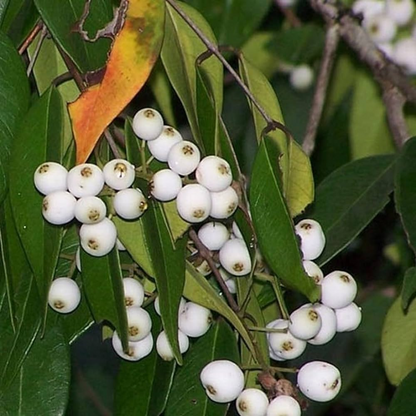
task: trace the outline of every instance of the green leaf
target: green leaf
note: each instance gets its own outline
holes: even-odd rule
[[[391,401],[387,412],[387,416],[413,416],[416,405],[416,397],[414,393],[416,385],[416,370],[414,370],[407,375],[405,379],[401,382],[398,388],[395,392],[393,397]]]
[[[126,143],[126,152],[127,158],[131,163],[137,167],[142,165],[142,163],[139,146],[140,146],[138,137],[134,133],[131,120],[127,119],[126,118],[124,126],[124,132]]]
[[[416,357],[414,353],[416,346],[416,302],[411,303],[406,313],[404,313],[401,304],[401,300],[399,297],[390,308],[385,319],[382,335],[382,352],[384,365],[387,376],[390,382],[394,385],[399,385],[402,381],[410,372],[416,368]]]
[[[80,18],[84,8],[85,0],[63,0],[58,2],[47,0],[34,0],[38,11],[53,37],[66,54],[71,58],[80,70],[82,72],[97,70],[105,65],[110,47],[112,41],[102,38],[94,42],[87,42],[83,41],[80,35],[73,30],[75,24]],[[86,28],[89,32],[90,36],[94,36],[97,30],[102,28],[113,18],[112,9],[112,5],[110,0],[99,0],[91,2],[91,7],[87,22]]]
[[[250,197],[251,211],[260,249],[268,264],[285,285],[302,293],[309,298],[312,302],[317,300],[319,296],[317,287],[304,271],[300,254],[298,241],[294,232],[294,227],[280,189],[277,168],[279,154],[274,142],[266,137],[261,143],[253,167],[250,191]]]
[[[196,82],[197,84],[196,60],[202,53],[206,51],[206,47],[194,32],[171,6],[167,5],[166,11],[165,34],[161,55],[164,67],[171,83],[182,103],[188,118],[194,138],[199,146],[204,150],[204,146],[198,120],[197,93]],[[199,68],[215,87],[213,90],[214,100],[221,108],[222,98],[222,83],[223,69],[221,63],[214,57],[209,57]],[[216,44],[215,38],[210,27],[205,20],[198,12],[188,5],[183,3],[178,3],[181,8],[192,20],[212,43]]]
[[[254,356],[256,352],[249,334],[237,315],[233,311],[226,303],[224,299],[217,293],[204,276],[197,272],[191,264],[187,262],[186,267],[186,273],[185,284],[183,292],[183,296],[196,303],[220,314],[230,322],[239,333]]]
[[[416,170],[416,166],[415,162],[416,158],[416,138],[412,138],[406,142],[398,157],[395,184],[395,197],[396,209],[400,216],[408,242],[413,251],[416,253],[416,222],[414,214],[414,209],[416,202],[415,180]]]
[[[128,332],[127,323],[127,318],[125,305],[124,292],[118,250],[115,247],[108,255],[101,257],[94,257],[81,250],[81,261],[83,286],[92,313],[96,322],[108,321],[114,326],[123,344],[127,345]]]
[[[182,364],[182,358],[179,349],[178,338],[178,313],[179,305],[183,290],[185,277],[185,259],[186,239],[184,238],[177,241],[174,247],[160,204],[155,202],[151,202],[148,209],[142,219],[150,250],[150,255],[155,271],[155,277],[158,294],[160,301],[160,310],[164,329],[171,345],[176,360],[178,364]]]
[[[183,220],[178,213],[176,206],[176,201],[172,201],[161,204],[168,226],[173,244],[186,233],[190,226],[190,224]]]
[[[404,278],[403,285],[401,293],[402,304],[402,308],[404,311],[408,308],[416,293],[416,268],[411,266],[406,272]]]
[[[7,10],[9,3],[10,0],[0,0],[0,27],[1,27]]]
[[[56,267],[63,234],[63,227],[52,225],[45,221],[41,213],[43,197],[38,193],[33,184],[32,179],[35,171],[39,165],[47,161],[62,162],[62,145],[63,129],[61,111],[62,107],[60,94],[52,87],[34,104],[22,122],[22,126],[13,147],[10,164],[10,190],[14,219],[28,259],[35,276],[45,320],[47,308],[47,297],[49,289]]]
[[[36,414],[44,416],[51,416],[64,415],[68,399],[70,382],[70,356],[68,346],[64,338],[61,326],[57,325],[49,327],[44,337],[38,336],[28,354],[16,378],[11,386],[0,393],[0,400],[4,401],[6,410],[12,415],[25,415]]]
[[[175,361],[166,362],[159,356],[154,348],[150,355],[137,362],[132,362],[122,361],[117,378],[115,397],[115,413],[119,415],[156,416],[160,415],[163,411],[166,405],[167,400],[176,366]],[[163,328],[160,319],[152,308],[149,312],[153,323],[152,328],[152,333],[155,340]]]
[[[8,184],[8,168],[11,149],[18,125],[26,112],[28,107],[30,94],[28,81],[21,58],[11,42],[4,34],[0,32],[0,61],[8,64],[0,65],[0,138],[0,204],[5,196]]]
[[[393,189],[395,162],[394,156],[376,156],[355,161],[343,166],[335,171],[324,180],[317,189],[315,202],[308,216],[321,224],[326,237],[326,247],[317,261],[320,265],[325,264],[350,243],[371,221],[384,207],[389,202],[389,195]]]
[[[213,326],[208,333],[198,339],[187,354],[183,367],[178,368],[174,378],[165,413],[166,416],[183,416],[187,415],[210,416],[225,416],[228,408],[228,404],[221,404],[211,401],[206,394],[200,382],[200,374],[205,365],[214,360],[224,359],[239,363],[236,338],[234,333],[228,324],[222,320],[218,320]]]

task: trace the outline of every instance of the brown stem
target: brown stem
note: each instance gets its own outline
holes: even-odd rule
[[[65,51],[57,44],[56,43],[57,48],[63,59],[69,71],[78,87],[81,92],[85,90],[86,89],[86,85],[85,85],[82,77],[80,72],[79,72],[71,58],[67,55]]]
[[[37,43],[35,49],[31,58],[26,72],[28,77],[30,75],[36,62],[38,56],[44,40],[46,37],[48,32],[46,26],[42,26],[42,29]]]
[[[32,30],[26,38],[20,47],[18,51],[21,56],[27,49],[36,37],[39,32],[40,32],[44,25],[42,21],[39,21]]]
[[[113,153],[116,158],[121,159],[122,157],[112,136],[108,128],[107,127],[104,131],[104,136],[108,143]]]
[[[326,38],[323,56],[317,81],[311,109],[304,139],[302,146],[305,153],[310,156],[314,150],[317,131],[321,119],[327,93],[328,85],[334,62],[335,55],[339,42],[339,28],[338,24],[330,23],[326,34]]]
[[[68,81],[73,80],[72,74],[68,71],[56,77],[52,82],[52,84],[56,87]]]
[[[275,3],[286,19],[292,27],[300,27],[302,24],[294,12],[292,8],[285,7],[282,5],[280,0],[275,0]]]

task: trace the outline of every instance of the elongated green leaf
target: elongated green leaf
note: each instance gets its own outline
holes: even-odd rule
[[[387,376],[390,382],[394,385],[399,385],[402,381],[410,372],[416,368],[416,358],[414,353],[416,346],[416,302],[411,303],[406,314],[402,310],[400,297],[398,298],[391,307],[385,319],[382,336],[382,352],[384,365]]]
[[[413,416],[416,405],[416,397],[414,393],[416,386],[416,370],[413,370],[400,384],[394,395],[392,400],[388,409],[387,416]]]
[[[161,55],[163,64],[170,81],[181,101],[186,112],[188,119],[194,138],[200,147],[204,149],[200,128],[198,123],[197,90],[197,75],[195,66],[196,60],[202,53],[206,51],[206,47],[194,32],[184,21],[171,6],[167,5],[166,11],[165,34]],[[221,63],[213,57],[209,57],[199,68],[209,80],[213,86],[214,100],[221,109],[222,98],[222,81],[223,71]],[[181,8],[214,44],[217,43],[210,27],[202,16],[189,5],[182,3],[178,3]]]
[[[416,138],[413,138],[408,140],[403,148],[397,161],[397,166],[395,182],[396,187],[395,194],[396,210],[400,215],[404,230],[407,236],[408,243],[416,254],[416,222],[414,214],[414,209],[416,202],[416,184],[415,180],[416,176]]]
[[[246,344],[252,353],[255,354],[255,350],[250,336],[238,317],[233,311],[218,294],[212,286],[208,282],[205,277],[195,271],[195,268],[190,263],[186,263],[186,273],[185,284],[183,294],[186,298],[205,307],[218,313],[227,319],[239,333]]]
[[[47,298],[48,290],[56,268],[63,232],[63,227],[51,225],[44,220],[41,213],[43,197],[38,193],[33,184],[32,180],[34,173],[38,166],[46,161],[62,162],[62,146],[63,128],[61,113],[62,106],[60,96],[55,89],[51,88],[32,107],[25,118],[13,147],[10,164],[10,188],[12,208],[16,226],[24,247],[28,259],[36,279],[42,309],[46,318]]]
[[[239,362],[236,339],[234,334],[229,325],[221,319],[219,322],[215,323],[209,332],[205,335],[198,339],[187,354],[183,367],[178,368],[174,378],[165,413],[166,416],[183,416],[187,415],[192,416],[225,416],[228,408],[228,404],[223,404],[215,403],[208,398],[200,382],[200,374],[205,365],[214,360],[225,359],[230,360],[238,364]]]
[[[3,200],[7,189],[9,160],[12,145],[18,125],[27,110],[29,102],[29,85],[21,58],[11,42],[4,34],[0,32],[0,62],[8,63],[0,65],[0,167],[0,204]],[[0,10],[0,21],[1,19],[1,8]]]
[[[121,415],[127,414],[133,416],[159,416],[163,411],[166,404],[176,366],[175,361],[167,362],[161,359],[154,348],[151,354],[138,362],[132,362],[122,361],[117,379],[115,398],[115,408],[116,414]],[[153,309],[149,310],[152,321],[152,333],[155,341],[163,328],[160,319]]]
[[[9,4],[9,0],[0,0],[0,26],[1,28],[7,9]]]
[[[303,152],[301,148],[293,139],[289,139],[284,132],[278,129],[268,133],[267,136],[275,142],[278,148],[280,157],[274,162],[280,171],[278,177],[281,178],[282,186],[282,192],[284,196],[291,216],[294,217],[302,212],[313,201],[314,195],[314,188],[312,171],[309,159]],[[278,100],[272,87],[264,75],[249,62],[242,57],[240,60],[240,73],[243,79],[258,102],[267,112],[268,116],[281,123],[284,124],[283,118]],[[248,101],[253,115],[257,140],[260,141],[262,137],[263,131],[267,124],[263,117],[251,101]]]
[[[160,301],[160,310],[164,329],[166,333],[173,350],[175,358],[180,365],[183,362],[179,349],[178,338],[178,312],[180,300],[183,291],[185,276],[185,257],[186,239],[184,238],[177,241],[174,248],[167,223],[164,218],[160,203],[149,203],[149,208],[141,220],[143,221],[147,240],[149,240],[150,254],[155,272],[155,277],[158,294]]]
[[[63,335],[61,326],[56,324],[53,328],[49,326],[44,337],[39,334],[20,369],[19,374],[9,388],[1,391],[0,396],[4,402],[6,410],[12,415],[24,415],[37,414],[47,416],[56,416],[65,414],[69,391],[70,379],[70,360],[69,349]]]
[[[318,300],[318,289],[311,279],[307,276],[303,268],[297,239],[294,232],[293,224],[285,204],[280,188],[278,179],[277,164],[279,154],[274,142],[266,138],[260,145],[253,167],[250,194],[251,211],[260,249],[268,264],[285,285],[299,291],[313,301]]]
[[[118,251],[115,247],[108,255],[101,257],[94,257],[89,255],[83,250],[81,250],[81,262],[83,287],[87,297],[90,308],[96,322],[108,321],[114,326],[124,345],[127,345],[127,319],[125,305],[124,292]]]
[[[83,41],[80,35],[73,30],[76,23],[80,18],[84,8],[85,0],[63,0],[58,2],[46,0],[34,0],[39,13],[55,40],[59,45],[71,58],[82,72],[96,70],[104,66],[105,64],[111,43],[109,39],[100,39],[95,42],[87,42]],[[91,11],[88,20],[88,24],[87,28],[90,32],[90,36],[94,36],[97,30],[103,28],[112,18],[112,4],[110,0],[98,0],[91,3]]]
[[[176,206],[176,201],[171,201],[162,204],[163,214],[164,214],[173,243],[174,243],[186,233],[190,226],[190,224],[186,222],[182,219],[178,213]]]
[[[404,311],[407,309],[410,303],[413,299],[416,293],[416,268],[411,266],[406,272],[404,278],[402,290],[401,295],[402,303],[402,307]]]
[[[326,245],[322,254],[317,261],[321,265],[326,263],[344,248],[356,237],[385,206],[389,200],[389,194],[393,191],[394,180],[395,158],[391,156],[376,156],[355,161],[348,164],[336,170],[323,181],[317,189],[315,202],[311,211],[308,215],[320,223],[326,236]]]

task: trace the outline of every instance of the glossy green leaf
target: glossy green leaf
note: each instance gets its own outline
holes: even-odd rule
[[[252,353],[255,354],[255,349],[249,334],[237,315],[233,311],[226,303],[224,299],[220,297],[204,276],[197,272],[193,266],[189,263],[186,264],[186,273],[185,284],[183,292],[184,297],[188,299],[220,314],[230,322],[239,333],[246,344]]]
[[[34,0],[40,15],[48,28],[54,39],[65,52],[75,63],[82,72],[97,70],[105,65],[111,42],[109,39],[102,38],[95,42],[84,42],[80,35],[73,30],[75,24],[80,18],[84,8],[85,0],[63,0],[58,2],[47,0]],[[107,0],[98,0],[91,3],[91,10],[86,28],[89,32],[90,36],[94,36],[97,30],[103,28],[113,17],[111,1]]]
[[[224,359],[239,363],[236,336],[228,324],[220,319],[204,336],[198,339],[187,354],[183,367],[178,368],[174,378],[165,413],[166,416],[183,416],[187,415],[192,416],[225,416],[228,408],[228,404],[221,404],[211,401],[206,394],[200,382],[200,374],[205,365],[214,360]]]
[[[416,397],[414,393],[416,386],[416,370],[413,371],[407,375],[405,379],[401,382],[393,397],[391,401],[387,412],[387,416],[413,416],[416,406]]]
[[[281,192],[278,178],[277,165],[279,154],[278,150],[273,141],[266,138],[261,142],[253,167],[250,191],[250,203],[254,226],[256,230],[260,250],[270,267],[286,286],[301,292],[312,301],[316,301],[319,296],[318,289],[311,279],[307,276],[303,268],[298,241],[294,232],[294,227]]]
[[[83,288],[87,297],[91,312],[96,322],[108,321],[113,325],[122,341],[127,346],[128,331],[123,284],[118,251],[115,247],[108,255],[101,257],[94,257],[81,250],[81,261]]]
[[[127,414],[133,416],[157,416],[161,414],[165,408],[172,381],[176,366],[175,361],[166,362],[159,356],[154,348],[150,355],[137,362],[132,362],[122,361],[117,378],[115,397],[115,410],[116,414],[121,415]],[[152,320],[152,332],[155,342],[162,329],[161,320],[155,312],[153,308],[149,310]]]
[[[60,95],[55,89],[51,88],[34,104],[22,122],[22,126],[13,146],[10,164],[10,190],[13,213],[17,229],[23,244],[28,259],[36,279],[41,303],[45,319],[47,304],[47,296],[50,284],[55,272],[63,233],[63,227],[52,225],[45,221],[41,213],[43,196],[38,193],[33,184],[32,180],[34,173],[38,166],[46,161],[61,162],[63,155],[62,150],[63,127],[61,113],[62,106]]]
[[[186,239],[184,238],[177,241],[174,248],[169,229],[164,217],[160,203],[153,202],[149,204],[149,208],[142,218],[146,235],[149,242],[150,256],[154,267],[156,284],[160,301],[160,309],[163,325],[172,348],[176,360],[180,365],[183,361],[179,350],[178,337],[178,313],[179,305],[183,290],[185,277],[185,259]]]
[[[350,243],[370,222],[384,207],[389,202],[389,194],[393,191],[394,181],[395,157],[387,155],[385,156],[376,156],[355,161],[343,166],[335,171],[322,182],[317,189],[315,202],[308,216],[319,222],[323,228],[326,238],[326,245],[324,251],[317,261],[321,265],[326,263]]]
[[[10,154],[13,141],[15,137],[18,125],[26,112],[29,104],[29,84],[21,58],[11,42],[4,34],[0,32],[0,61],[8,64],[0,65],[0,138],[0,204],[5,196],[8,185],[8,170]]]
[[[184,21],[168,4],[166,10],[165,35],[161,55],[163,64],[170,81],[181,101],[185,110],[194,138],[200,147],[204,150],[200,129],[198,122],[197,101],[197,90],[196,85],[197,79],[196,66],[196,60],[202,53],[206,51],[206,47],[194,32]],[[209,57],[199,68],[215,87],[213,91],[214,96],[214,100],[221,108],[222,96],[222,79],[223,69],[221,63],[213,57]],[[178,3],[182,9],[213,43],[217,44],[211,29],[205,20],[198,12],[188,5],[183,3]]]
[[[28,354],[19,372],[12,385],[7,389],[1,390],[0,397],[4,402],[6,410],[12,415],[29,415],[34,413],[45,416],[53,416],[64,415],[68,399],[70,382],[70,357],[69,350],[60,325],[56,325],[48,328],[44,337],[38,336]]]
[[[131,120],[126,119],[124,125],[124,132],[126,144],[126,155],[128,160],[136,167],[141,166],[142,164],[141,156],[139,148],[140,145],[138,137],[134,133]]]
[[[411,266],[406,272],[404,277],[402,290],[401,292],[402,308],[404,311],[408,308],[416,293],[416,268]]]
[[[0,27],[1,27],[7,10],[9,3],[10,0],[0,0]]]
[[[179,215],[176,206],[176,200],[172,201],[161,204],[166,221],[170,232],[171,238],[174,243],[186,233],[190,226],[190,224],[183,220]]]
[[[408,374],[416,368],[416,357],[414,353],[416,346],[416,302],[411,303],[406,313],[403,311],[399,297],[390,308],[385,319],[382,335],[382,352],[385,371],[390,382],[394,385],[399,385]]]

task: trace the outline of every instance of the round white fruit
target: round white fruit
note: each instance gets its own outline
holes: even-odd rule
[[[219,260],[222,267],[228,272],[233,275],[238,276],[242,276],[250,273],[252,265],[250,255],[244,240],[239,239],[235,238],[227,241],[222,247],[219,252]]]
[[[129,188],[120,191],[115,194],[113,201],[113,206],[118,216],[124,219],[129,220],[133,220],[138,218],[143,215],[146,210],[148,206],[147,201],[140,189],[133,188]]]
[[[235,279],[236,278],[231,278],[225,282],[226,285],[228,289],[231,294],[236,294],[237,292],[237,285]]]
[[[197,184],[188,184],[181,189],[177,195],[176,204],[177,210],[180,216],[186,221],[192,223],[198,223],[204,221],[209,216],[211,208],[211,199],[209,191],[201,185]]]
[[[68,172],[67,183],[68,189],[75,197],[79,198],[87,196],[97,196],[104,186],[104,175],[100,168],[94,164],[84,163],[86,164],[77,165]]]
[[[322,229],[320,225],[317,221],[310,219],[306,219],[299,222],[295,227],[296,234],[300,237],[301,241],[300,247],[303,254],[303,260],[313,260],[317,258],[322,252],[324,248],[325,244],[325,236]]]
[[[290,74],[290,83],[293,88],[299,91],[304,91],[310,88],[313,82],[314,78],[314,73],[312,69],[309,65],[301,65],[294,67]]]
[[[304,340],[309,340],[317,335],[321,328],[322,324],[321,318],[317,311],[315,310],[313,306],[303,306],[291,313],[290,317],[289,326],[289,330],[296,338]]]
[[[224,360],[216,360],[218,361],[213,361],[204,367],[200,375],[201,382],[209,398],[215,402],[222,403],[227,403],[236,399],[242,391],[244,387],[244,375],[240,368],[232,361]]]
[[[140,307],[134,306],[126,309],[128,328],[129,340],[134,342],[139,341],[145,338],[151,331],[152,323],[150,316],[146,310]]]
[[[180,176],[176,173],[169,169],[164,169],[157,172],[153,175],[150,187],[152,196],[156,199],[164,202],[172,200],[176,198],[179,192],[182,188],[182,180]]]
[[[194,143],[187,141],[182,141],[172,146],[169,152],[167,161],[170,169],[180,175],[185,176],[191,174],[197,167],[200,161],[200,152],[198,148]]]
[[[122,190],[128,188],[133,184],[135,177],[135,167],[130,163],[126,160],[122,159],[115,159],[110,161],[104,166],[103,171],[105,182],[108,186],[116,190]]]
[[[156,342],[156,348],[157,352],[162,359],[166,361],[170,361],[174,359],[174,356],[171,345],[168,339],[165,331],[162,331],[159,335]],[[178,338],[180,353],[183,354],[188,350],[189,346],[189,340],[188,336],[183,333],[182,331],[178,330]]]
[[[384,43],[392,41],[395,36],[397,31],[397,27],[395,21],[388,16],[384,14],[379,14],[370,17],[364,20],[363,25],[366,30],[371,38],[375,43]]]
[[[321,284],[321,303],[331,308],[336,309],[342,308],[350,304],[354,299],[357,293],[357,285],[355,280],[349,273],[341,271],[335,271],[325,276]]]
[[[144,299],[144,289],[142,284],[137,280],[133,278],[125,277],[127,278],[123,278],[123,284],[125,303],[126,307],[138,306],[142,306]]]
[[[304,260],[303,262],[303,266],[306,273],[313,279],[316,284],[320,285],[324,277],[324,276],[322,271],[317,264],[312,261],[308,260]]]
[[[78,221],[84,224],[92,224],[97,223],[103,220],[106,216],[107,211],[105,203],[99,198],[95,196],[88,196],[80,198],[76,203],[75,208],[75,216]]]
[[[154,140],[148,141],[148,148],[153,157],[158,160],[162,162],[167,162],[169,153],[172,147],[183,140],[182,136],[177,130],[172,127],[168,126],[164,126],[162,131],[160,135]]]
[[[224,219],[228,218],[233,215],[236,210],[238,206],[238,196],[235,190],[230,186],[224,190],[219,192],[210,192],[211,202],[211,210],[209,215],[213,218],[220,219]]]
[[[297,400],[290,396],[286,395],[280,395],[273,399],[268,406],[266,416],[301,416],[301,408]]]
[[[115,351],[120,357],[128,361],[137,361],[149,355],[153,348],[154,343],[152,334],[150,333],[143,339],[136,342],[128,341],[128,351],[124,353],[121,341],[116,331],[114,331],[112,339],[112,344]]]
[[[73,195],[66,191],[55,191],[45,196],[42,203],[42,213],[45,220],[52,224],[56,225],[60,225],[65,224],[69,222],[74,219],[75,213],[76,200]]]
[[[80,240],[82,248],[89,254],[93,256],[100,257],[106,255],[112,250],[116,243],[117,235],[117,231],[113,222],[105,217],[102,221],[96,224],[83,224],[80,229]]]
[[[212,323],[212,314],[210,310],[202,306],[192,302],[187,302],[183,310],[179,315],[178,324],[179,329],[185,334],[190,337],[199,337],[205,334],[209,329]]]
[[[149,108],[144,108],[137,112],[133,118],[132,127],[135,134],[141,139],[146,141],[155,140],[162,132],[164,123],[161,114],[157,110]]]
[[[414,12],[415,7],[413,0],[386,0],[386,12],[387,16],[393,20],[399,27],[404,26],[408,24],[412,19]]]
[[[258,389],[253,388],[249,388],[242,391],[238,397],[236,401],[236,407],[237,411],[240,416],[265,416],[269,403],[267,396],[264,392]]]
[[[348,332],[353,331],[358,328],[361,322],[362,318],[362,314],[361,309],[354,302],[341,309],[335,309],[336,321],[336,332]]]
[[[385,5],[384,1],[374,0],[359,0],[355,1],[352,7],[353,12],[358,15],[360,14],[363,16],[364,20],[370,17],[384,13]]]
[[[68,172],[66,168],[60,164],[55,162],[45,162],[40,165],[36,170],[34,174],[34,183],[37,190],[42,194],[47,195],[53,192],[60,191],[67,191],[67,180]]]
[[[325,344],[331,340],[335,335],[337,331],[336,329],[337,325],[336,322],[336,318],[334,310],[322,304],[313,304],[314,309],[319,315],[321,319],[322,324],[320,329],[316,336],[308,340],[309,343],[313,345],[321,345]]]
[[[396,64],[400,66],[410,75],[416,75],[416,39],[411,37],[407,37],[399,40],[395,43],[393,53],[391,58]]]
[[[339,370],[331,364],[320,361],[313,361],[302,366],[297,375],[297,383],[300,390],[307,398],[319,402],[326,402],[331,400],[339,393],[341,386],[341,376]]]
[[[49,289],[48,296],[48,302],[50,307],[56,311],[60,313],[69,313],[73,311],[77,308],[79,304],[81,299],[81,295],[80,290],[78,286],[74,280],[64,277],[54,279]]]
[[[198,236],[201,241],[208,249],[213,251],[220,250],[223,245],[228,241],[230,235],[228,230],[226,226],[219,222],[208,222],[201,227],[198,232]]]
[[[217,156],[207,156],[201,160],[196,170],[195,175],[198,182],[199,183],[204,186],[210,191],[215,192],[219,192],[224,190],[231,185],[232,181],[232,176],[231,169],[229,163],[225,160]]]

